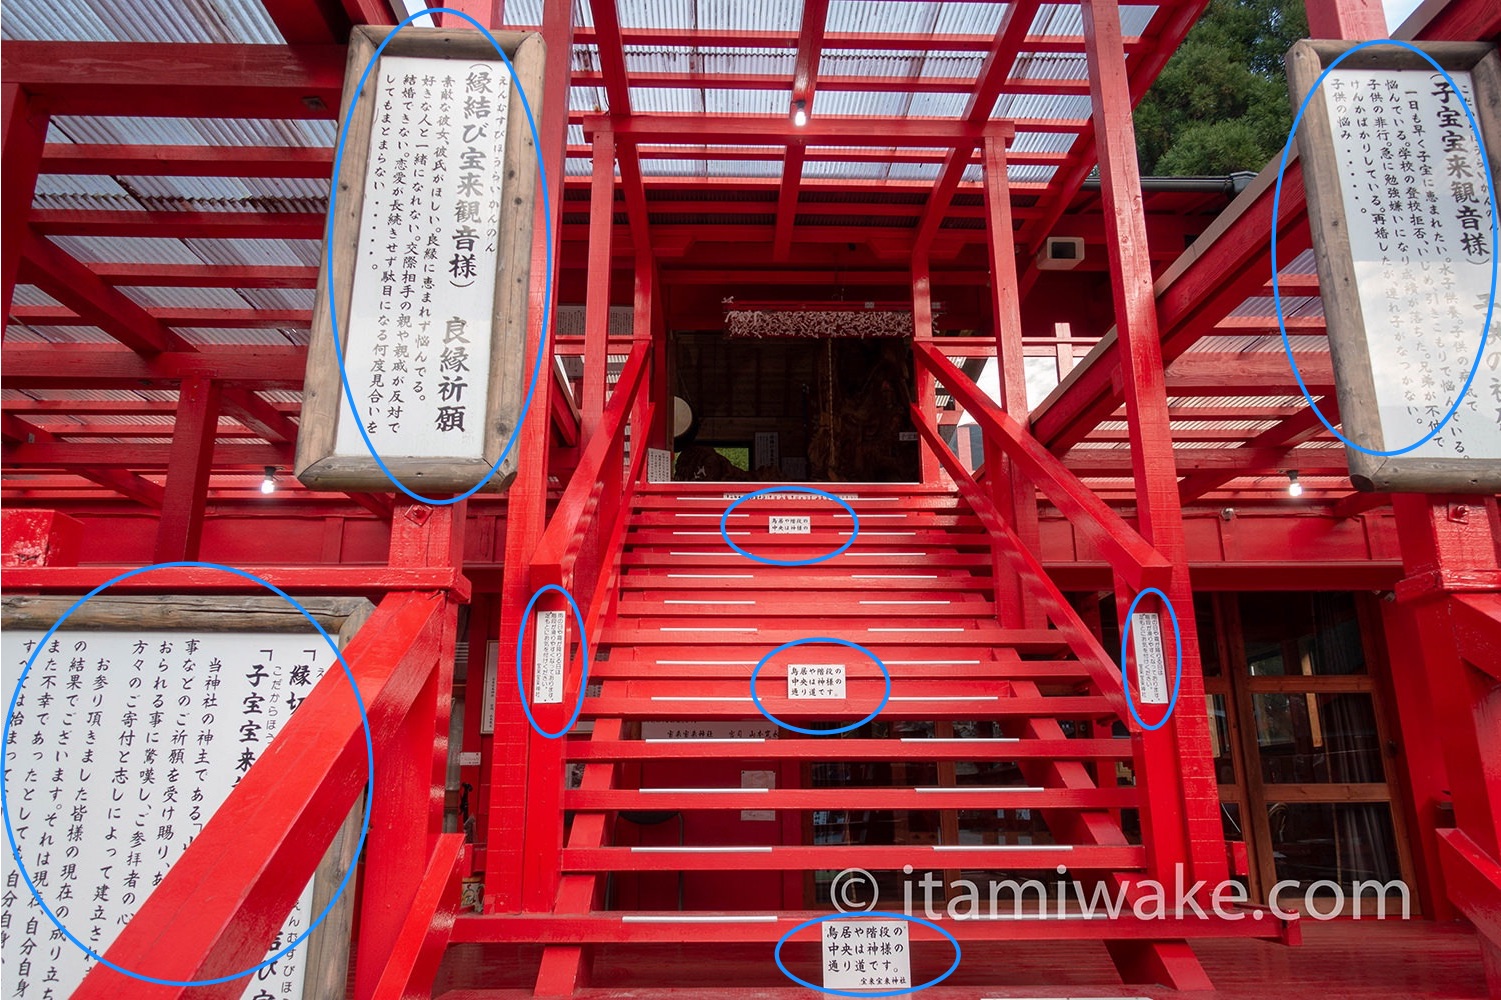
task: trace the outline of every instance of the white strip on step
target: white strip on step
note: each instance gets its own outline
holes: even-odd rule
[[[1046,790],[1042,787],[1024,786],[956,786],[952,787],[930,786],[914,787],[915,792],[924,793],[968,792],[981,793],[1008,793],[1012,792],[1025,793],[1042,792]]]
[[[851,579],[939,579],[937,574],[852,574]]]
[[[754,574],[705,574],[683,573],[668,573],[667,577],[672,578],[711,579],[754,579]]]
[[[665,660],[659,659],[654,661],[658,665],[699,665],[754,666],[757,661],[692,660]]]
[[[901,742],[922,743],[1011,743],[1020,742],[1020,738],[977,738],[955,737],[901,737]]]
[[[746,696],[651,696],[651,701],[677,701],[700,702],[751,702],[753,698]]]
[[[860,519],[873,518],[895,518],[900,519],[909,516],[905,513],[886,513],[868,512],[860,515]],[[835,513],[835,518],[851,519],[851,515],[847,513]]]
[[[724,534],[735,535],[750,535],[751,531],[726,531],[728,532],[712,531],[673,530],[672,534],[676,536],[720,536]]]
[[[722,600],[718,601],[707,600],[665,599],[663,604],[704,606],[725,605],[756,605],[756,600]]]
[[[963,632],[967,630],[963,627],[868,627],[867,632]]]
[[[894,701],[931,702],[966,701],[998,701],[1000,696],[955,695],[957,696],[892,696],[887,700]]]
[[[978,659],[932,659],[898,660],[887,659],[882,662],[891,665],[979,665],[982,661]]]
[[[626,914],[621,917],[622,923],[641,923],[731,924],[738,923],[776,923],[779,918],[773,914],[711,915],[683,914],[656,915]]]
[[[861,600],[857,603],[864,605],[895,606],[918,605],[951,605],[951,600]]]
[[[924,557],[929,554],[923,550],[916,552],[847,552],[846,554],[853,557]]]
[[[1074,845],[930,845],[934,851],[998,851],[1013,852],[1036,851],[1070,851],[1074,850]]]
[[[638,789],[642,793],[667,793],[674,794],[678,793],[695,794],[739,793],[769,793],[772,789],[761,787],[721,787],[699,788],[675,788],[653,787]]]
[[[720,633],[731,632],[738,633],[759,631],[757,627],[722,627],[688,626],[677,627],[659,626],[659,631],[664,632],[715,632]]]
[[[633,853],[772,853],[772,846],[756,846],[734,847],[714,846],[710,847],[696,846],[632,846],[629,850]]]
[[[725,557],[726,553],[722,551],[669,551],[667,555],[676,557],[689,556]]]
[[[915,531],[893,531],[863,530],[858,533],[864,536],[901,536],[914,537],[919,533]],[[843,536],[848,536],[854,533],[849,531],[841,531],[836,534]]]
[[[646,738],[642,742],[650,744],[684,744],[753,743],[757,744],[766,742],[765,738]]]
[[[677,512],[673,515],[677,517],[694,518],[721,518],[726,516],[722,514],[710,513],[684,512]],[[749,518],[751,515],[747,513],[738,513],[732,512],[728,516],[732,518]]]

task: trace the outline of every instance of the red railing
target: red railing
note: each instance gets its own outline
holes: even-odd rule
[[[1018,422],[979,389],[971,379],[955,366],[935,343],[915,341],[914,353],[917,364],[930,372],[981,427],[987,461],[1003,453],[1100,552],[1113,569],[1135,589],[1167,586],[1172,564],[1086,486]],[[935,448],[941,460],[948,447],[940,441]]]
[[[535,589],[551,583],[569,590],[584,615],[586,630],[592,632],[606,610],[611,591],[607,584],[614,570],[635,489],[641,475],[654,406],[644,392],[652,345],[643,341],[633,348],[605,409],[601,426],[589,441],[533,556],[531,579]]]

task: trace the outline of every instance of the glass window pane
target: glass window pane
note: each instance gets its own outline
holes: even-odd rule
[[[1384,882],[1400,877],[1394,833],[1388,803],[1301,803],[1273,802],[1267,807],[1277,878],[1295,880],[1302,886],[1321,879],[1333,880],[1348,891],[1353,880],[1377,879]]]
[[[1252,696],[1263,778],[1268,783],[1373,783],[1386,781],[1372,697],[1368,693],[1306,694],[1265,693]]]

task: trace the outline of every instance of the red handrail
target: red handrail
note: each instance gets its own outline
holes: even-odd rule
[[[1044,494],[1100,551],[1112,568],[1135,589],[1166,586],[1171,573],[1171,562],[1102,501],[1016,420],[1007,414],[943,354],[938,344],[914,341],[914,358],[938,379],[951,396],[965,408],[981,428],[988,446],[993,441]],[[948,447],[941,444],[933,447],[940,453]]]

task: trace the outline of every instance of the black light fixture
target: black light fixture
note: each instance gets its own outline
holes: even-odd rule
[[[803,99],[798,99],[794,104],[793,122],[795,126],[802,127],[806,125],[808,121],[808,116],[806,106],[806,101]]]

